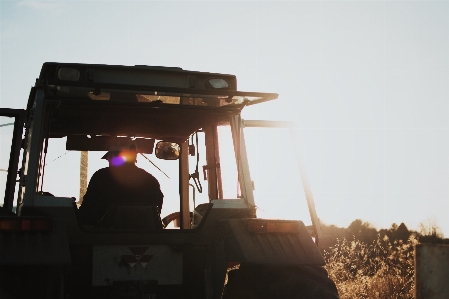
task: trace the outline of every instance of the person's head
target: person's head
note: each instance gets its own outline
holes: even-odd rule
[[[136,162],[137,153],[137,149],[134,143],[130,145],[122,146],[111,146],[108,152],[101,158],[108,160],[109,164],[109,166],[115,166],[115,167],[123,165],[126,163],[130,163],[132,164]]]

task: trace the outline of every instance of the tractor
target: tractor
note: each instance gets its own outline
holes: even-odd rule
[[[191,71],[175,67],[130,66],[48,62],[43,64],[40,75],[30,93],[26,110],[0,108],[1,124],[10,124],[10,139],[2,138],[1,150],[7,165],[2,172],[5,194],[0,211],[0,298],[162,298],[234,299],[243,298],[339,298],[336,287],[324,268],[325,262],[317,246],[321,233],[312,195],[305,176],[302,183],[312,224],[306,226],[302,220],[259,219],[249,164],[244,132],[247,127],[293,127],[291,122],[244,120],[241,116],[242,108],[277,99],[278,94],[238,91],[236,75]],[[88,178],[101,162],[100,157],[113,146],[128,146],[132,144],[138,149],[138,166],[158,174],[164,198],[162,212],[150,205],[128,203],[126,198],[119,204],[107,205],[103,225],[87,225],[80,220],[79,213],[88,184]],[[293,155],[298,154],[294,148],[288,148]],[[164,181],[169,181],[172,187],[167,187]]]

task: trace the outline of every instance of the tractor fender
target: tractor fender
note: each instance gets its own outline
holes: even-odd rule
[[[52,226],[50,231],[14,231],[10,232],[0,231],[0,265],[52,265],[69,265],[71,261],[66,230],[62,219],[52,218]],[[22,217],[14,217],[19,220]]]
[[[224,249],[227,262],[246,263],[264,265],[324,266],[325,262],[318,248],[315,244],[305,225],[302,221],[278,220],[256,219],[229,219],[220,221],[220,227],[223,233],[224,241]]]

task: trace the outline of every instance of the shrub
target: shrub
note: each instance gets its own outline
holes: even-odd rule
[[[372,244],[367,244],[355,239],[351,241],[344,239],[342,241],[338,240],[336,245],[325,252],[324,255],[327,264],[326,269],[328,270],[330,278],[334,280],[337,286],[341,299],[379,298],[398,299],[414,299],[414,250],[413,245],[417,244],[417,240],[412,236],[406,241],[396,240],[392,244],[386,235],[382,240],[380,234]]]

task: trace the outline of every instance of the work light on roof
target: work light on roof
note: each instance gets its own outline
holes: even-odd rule
[[[58,77],[60,80],[69,81],[78,81],[80,77],[80,72],[78,69],[69,67],[60,67],[58,71]]]
[[[210,85],[214,88],[221,89],[225,89],[229,88],[229,84],[228,83],[225,79],[219,78],[211,78],[213,79],[209,79],[209,81]]]

